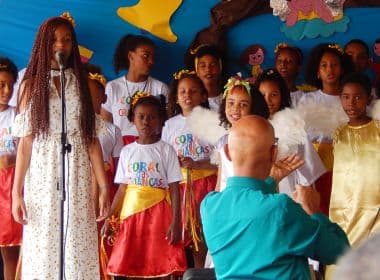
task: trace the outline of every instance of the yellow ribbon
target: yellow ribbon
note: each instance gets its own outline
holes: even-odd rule
[[[193,181],[213,175],[215,175],[217,174],[217,170],[209,169],[193,169],[181,168],[181,170],[183,178],[187,178],[180,183],[186,183],[188,182],[187,177],[188,179],[188,175],[191,176],[191,180]]]
[[[184,239],[184,230],[187,228],[191,234],[195,250],[198,251],[199,249],[198,243],[201,242],[201,235],[199,231],[200,224],[197,218],[197,209],[195,209],[195,195],[194,190],[192,185],[193,181],[210,176],[216,174],[216,170],[208,169],[195,169],[181,168],[182,176],[186,179],[181,182],[185,184],[185,188],[182,200],[182,211],[181,209],[183,220],[183,241]]]
[[[169,193],[167,189],[148,187],[149,186],[133,185],[128,185],[126,188],[123,201],[122,208],[120,214],[120,221],[132,215],[143,211],[157,204],[165,199],[170,203]]]

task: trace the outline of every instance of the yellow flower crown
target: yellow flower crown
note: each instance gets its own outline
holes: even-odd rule
[[[290,45],[284,42],[277,44],[274,50],[274,53],[277,54],[277,53],[281,48],[290,47]]]
[[[135,106],[140,99],[152,96],[151,94],[146,92],[141,92],[139,91],[135,93],[132,98],[131,103],[132,108],[135,107]]]
[[[90,73],[89,72],[88,77],[92,80],[98,81],[104,88],[106,86],[106,82],[107,82],[104,76],[98,73]]]
[[[177,80],[181,79],[183,75],[194,75],[196,74],[195,71],[190,71],[187,69],[182,69],[184,70],[180,70],[180,71],[173,74],[174,79]]]
[[[70,23],[71,21],[72,26],[75,27],[76,25],[76,24],[73,18],[70,13],[66,11],[67,12],[65,12],[61,15],[60,16],[60,17],[65,19],[69,21]]]
[[[237,86],[243,86],[246,90],[249,95],[251,95],[251,88],[248,80],[242,78],[240,73],[237,74],[239,75],[229,78],[225,86],[224,87],[223,99],[225,99],[232,89]]]
[[[341,55],[342,53],[343,55],[344,51],[340,46],[339,44],[329,44],[328,47],[329,48],[338,50]]]

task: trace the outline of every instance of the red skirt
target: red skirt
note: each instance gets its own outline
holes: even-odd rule
[[[210,192],[215,190],[216,185],[217,181],[217,175],[212,175],[207,177],[206,177],[193,181],[192,182],[192,187],[194,192],[196,212],[198,213],[198,219],[200,216],[199,217],[200,208],[200,204],[205,196]],[[181,182],[180,187],[181,201],[184,196],[184,192],[186,184],[187,183],[182,183]]]
[[[328,171],[325,173],[315,181],[315,187],[318,192],[319,192],[320,196],[320,208],[323,213],[327,216],[329,216],[329,207],[332,188],[332,171]]]
[[[159,203],[148,209],[128,217],[121,222],[119,231],[116,237],[111,256],[110,257],[107,269],[109,275],[117,276],[136,277],[144,278],[161,277],[169,275],[181,276],[187,268],[186,259],[183,244],[170,245],[165,238],[166,234],[171,222],[172,209],[165,199]]]
[[[106,169],[106,175],[109,188],[109,197],[111,202],[112,202],[116,193],[118,186],[118,185],[114,183],[114,173],[113,168],[108,168],[110,169]],[[112,246],[109,245],[108,242],[104,242],[104,244],[103,244],[105,252],[107,256],[110,256],[112,251]],[[101,241],[101,230],[104,224],[104,222],[103,221],[98,223],[98,229],[99,245]],[[103,277],[106,273],[105,267],[101,266],[100,264],[101,279],[108,279],[104,277]],[[100,254],[99,258],[101,261],[101,252],[102,248],[99,248],[99,254]]]
[[[15,167],[9,167],[7,168],[0,169],[0,233],[0,246],[20,246],[22,241],[22,225],[18,223],[13,219],[12,212],[11,194],[15,171]]]
[[[201,238],[202,234],[201,224],[200,219],[200,205],[204,197],[210,192],[214,191],[216,186],[217,180],[217,175],[212,175],[193,181],[192,182],[192,190],[194,194],[194,198],[191,202],[194,211],[195,217],[194,217],[197,224],[195,226],[197,231],[196,235]],[[194,235],[191,231],[188,224],[186,224],[184,230],[184,234],[183,238],[186,245],[189,245],[192,239],[194,240]],[[180,186],[181,204],[183,208],[184,201],[184,194],[186,186],[186,183],[181,183]],[[184,213],[182,213],[182,219],[186,218]]]

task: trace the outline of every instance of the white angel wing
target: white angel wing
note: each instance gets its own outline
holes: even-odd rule
[[[330,106],[325,106],[317,103],[312,99],[305,99],[304,102],[300,103],[295,109],[301,117],[305,122],[305,130],[315,135],[322,135],[332,137],[336,129],[340,126],[348,122],[348,118],[340,104],[330,104]]]
[[[372,118],[372,119],[376,120],[380,120],[380,99],[375,101],[374,101],[372,105],[369,113]]]
[[[189,127],[191,132],[197,137],[202,140],[214,145],[220,138],[229,131],[220,125],[219,115],[217,112],[198,106],[192,110],[191,114],[187,117],[186,121]]]
[[[297,153],[299,145],[305,143],[307,135],[305,129],[305,122],[297,111],[293,109],[287,108],[276,113],[270,121],[273,127],[274,127],[275,135],[278,139],[278,154],[277,158],[281,159],[288,155],[292,154]]]

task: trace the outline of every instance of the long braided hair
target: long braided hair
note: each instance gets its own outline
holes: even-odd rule
[[[66,19],[59,17],[55,17],[47,20],[40,26],[33,47],[29,63],[24,76],[25,89],[20,93],[21,97],[19,101],[26,98],[27,103],[31,108],[31,123],[33,136],[39,136],[46,137],[49,129],[49,82],[51,78],[50,72],[52,59],[54,58],[53,47],[55,35],[55,31],[58,27],[63,25],[69,29],[72,35],[72,52],[67,62],[67,67],[72,68],[73,72],[77,79],[79,88],[81,117],[80,122],[82,136],[86,143],[93,141],[95,134],[95,116],[92,105],[87,80],[87,76],[82,67],[76,36],[72,24]]]

